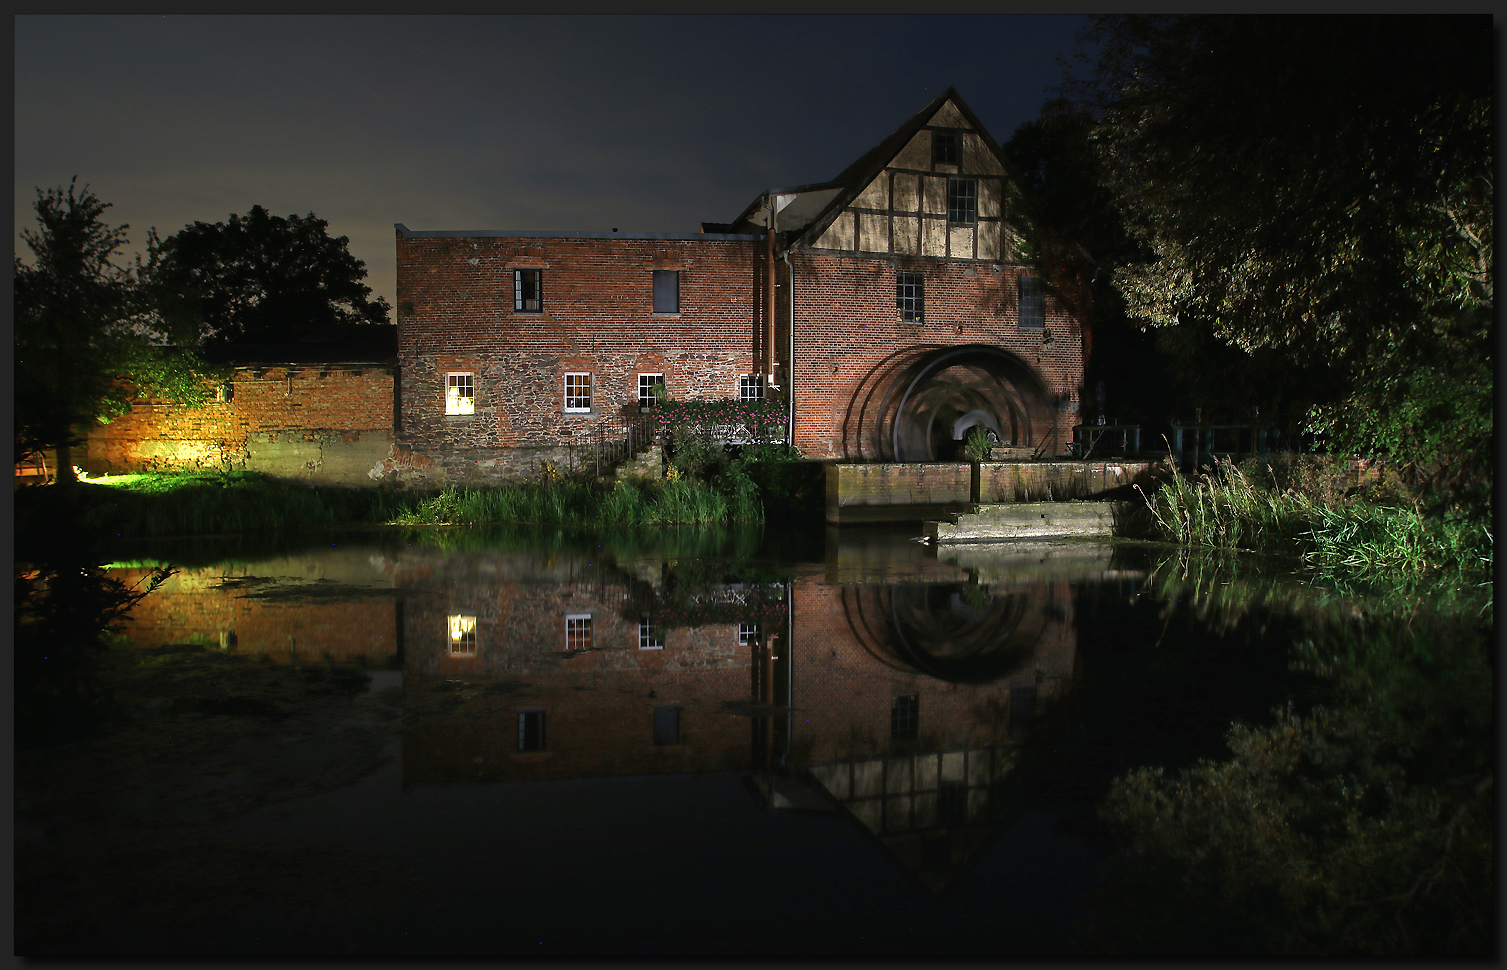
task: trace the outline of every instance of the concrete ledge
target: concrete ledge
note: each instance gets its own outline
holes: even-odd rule
[[[1015,539],[1072,536],[1110,536],[1114,527],[1113,502],[1036,502],[984,505],[978,506],[975,511],[958,516],[955,522],[929,521],[924,524],[925,536],[940,544],[986,542]]]

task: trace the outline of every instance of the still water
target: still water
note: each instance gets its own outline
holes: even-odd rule
[[[1040,954],[1098,952],[1096,887],[1115,844],[1096,811],[1114,778],[1137,766],[1176,768],[1224,756],[1230,723],[1270,724],[1275,707],[1312,708],[1323,686],[1290,666],[1291,626],[1278,615],[1211,618],[1159,594],[1151,579],[1170,551],[1128,543],[1069,542],[930,548],[907,527],[781,532],[774,529],[594,535],[558,531],[362,533],[273,553],[210,543],[148,550],[112,573],[132,582],[155,560],[187,564],[135,609],[123,634],[152,677],[136,690],[141,722],[128,733],[81,747],[73,777],[46,755],[22,761],[21,784],[46,793],[18,809],[17,845],[47,902],[45,917],[18,905],[21,952],[127,955]]]

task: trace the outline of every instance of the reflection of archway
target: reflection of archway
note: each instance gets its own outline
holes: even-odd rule
[[[1030,665],[1052,619],[1038,598],[1025,590],[995,592],[967,583],[844,587],[843,603],[849,627],[869,654],[892,668],[915,671],[951,683],[983,684],[999,680]]]
[[[1050,401],[1045,383],[1030,365],[1005,349],[980,343],[953,347],[916,347],[891,356],[869,373],[850,402],[844,425],[844,456],[897,461],[957,460],[969,428],[982,427],[1002,444],[1024,446],[1034,443],[1033,429],[1043,418]]]

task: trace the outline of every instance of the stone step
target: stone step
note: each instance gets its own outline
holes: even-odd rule
[[[928,521],[924,523],[925,535],[930,541],[941,544],[1000,541],[1013,539],[1073,536],[1110,536],[1113,532],[1115,503],[1104,501],[1067,501],[977,505],[972,511],[956,515],[952,521]]]

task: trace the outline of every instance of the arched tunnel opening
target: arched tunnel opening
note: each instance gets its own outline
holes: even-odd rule
[[[1034,446],[1034,433],[1050,403],[1048,391],[1039,374],[1021,358],[1000,347],[977,344],[954,347],[918,348],[916,352],[895,356],[871,373],[851,402],[844,438],[849,457],[908,462],[963,460],[969,432],[979,427],[993,444],[1021,447]]]

